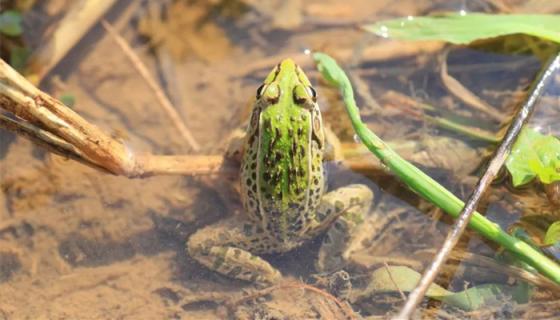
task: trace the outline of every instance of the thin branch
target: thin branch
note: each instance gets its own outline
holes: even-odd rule
[[[506,118],[504,115],[482,100],[468,89],[461,84],[457,79],[448,74],[447,65],[447,60],[449,49],[445,49],[441,57],[441,65],[440,76],[445,87],[455,96],[461,100],[466,104],[485,114],[499,122],[503,122]]]
[[[157,175],[205,175],[218,174],[233,177],[238,176],[239,168],[234,161],[220,155],[199,155],[171,156],[146,154],[136,156],[136,161],[137,165],[135,170],[134,177],[145,177]]]
[[[403,301],[406,301],[406,296],[402,290],[400,288],[398,284],[394,279],[390,270],[390,268],[387,262],[383,260],[383,264],[392,283],[398,291]]]
[[[71,159],[101,171],[108,172],[105,168],[96,165],[90,161],[86,160],[85,156],[77,149],[72,145],[47,131],[41,129],[23,121],[18,121],[0,113],[0,127],[16,133],[30,140],[36,144],[43,147],[49,151]]]
[[[196,151],[200,150],[200,146],[181,118],[177,111],[154,79],[151,75],[147,68],[129,45],[106,20],[102,20],[101,23],[104,28],[120,48],[150,88],[154,93],[157,100],[172,122],[175,127],[195,152]]]
[[[387,102],[390,106],[401,109],[404,109],[403,112],[409,112],[415,117],[424,119],[442,128],[476,139],[496,144],[501,140],[493,133],[477,127],[468,126],[447,118],[445,118],[439,115],[429,115],[428,112],[437,114],[438,110],[433,106],[419,102],[405,95],[395,91],[390,90],[385,93],[381,99]]]
[[[87,0],[85,1],[75,1],[50,37],[33,53],[29,60],[28,73],[33,73],[37,78],[37,83],[39,83],[79,41],[114,4],[117,0]]]
[[[500,169],[505,161],[511,150],[512,146],[524,125],[534,109],[537,103],[543,94],[546,87],[552,81],[555,74],[560,68],[560,54],[557,54],[554,58],[550,60],[543,72],[539,75],[537,80],[531,89],[530,94],[524,104],[517,113],[504,138],[498,148],[495,154],[483,175],[479,180],[473,192],[466,203],[442,247],[432,262],[430,267],[425,272],[417,287],[411,292],[405,305],[400,312],[394,319],[409,319],[414,311],[421,301],[429,287],[433,281],[467,226],[473,213],[477,206],[481,197]]]
[[[457,261],[466,264],[482,268],[488,269],[494,272],[498,272],[503,275],[506,275],[519,281],[524,281],[546,290],[556,297],[560,297],[560,292],[558,289],[558,285],[549,279],[538,273],[533,273],[524,269],[523,268],[499,262],[492,258],[467,252],[457,250],[449,254],[449,259]]]
[[[0,106],[15,117],[26,121],[30,124],[46,131],[72,145],[81,153],[86,160],[104,168],[115,174],[122,174],[132,171],[135,164],[129,150],[121,143],[113,139],[98,128],[88,122],[71,109],[52,97],[38,89],[14,70],[0,58]]]

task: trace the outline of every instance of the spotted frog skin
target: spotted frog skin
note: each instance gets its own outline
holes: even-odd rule
[[[340,268],[344,263],[343,253],[352,230],[360,221],[371,205],[373,194],[366,185],[353,184],[326,193],[326,175],[323,165],[326,141],[320,110],[316,100],[316,93],[303,71],[291,59],[286,59],[275,67],[257,90],[256,98],[243,144],[241,168],[241,193],[245,216],[236,216],[223,220],[199,230],[187,241],[187,251],[196,260],[210,269],[232,278],[261,283],[273,283],[281,278],[280,272],[258,255],[286,252],[321,234],[326,233],[317,258],[316,267],[322,272]]]

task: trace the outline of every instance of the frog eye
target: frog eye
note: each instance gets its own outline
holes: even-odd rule
[[[256,98],[258,99],[263,95],[266,84],[262,83],[264,84],[261,84],[258,88],[256,92]]]
[[[276,84],[272,83],[273,84],[270,84],[264,89],[262,94],[265,98],[267,102],[273,104],[273,103],[277,103],[281,93],[280,87]]]
[[[300,105],[304,108],[310,110],[312,109],[315,101],[313,94],[315,91],[310,89],[310,87],[307,87],[302,85],[298,85],[294,88],[293,93],[293,98],[296,103]]]
[[[317,99],[317,94],[315,89],[311,86],[308,86],[307,89],[309,94],[312,98],[312,99],[315,103]]]

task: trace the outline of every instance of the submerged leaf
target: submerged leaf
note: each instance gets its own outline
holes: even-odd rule
[[[515,15],[499,15],[476,13],[449,13],[443,15],[423,17],[410,17],[383,21],[373,24],[364,26],[365,30],[384,37],[407,40],[442,40],[457,44],[466,44],[476,40],[520,33],[534,36],[560,43],[560,15],[554,15],[523,14]]]
[[[20,13],[11,9],[0,14],[0,32],[9,36],[16,36],[21,35],[22,31],[22,18]]]
[[[73,94],[69,93],[65,93],[59,97],[59,100],[65,105],[71,108],[74,107],[76,100],[75,96]]]
[[[31,53],[30,49],[25,47],[15,46],[11,49],[10,54],[10,65],[15,69],[19,71],[23,71],[26,65],[27,60],[29,57]]]
[[[523,129],[513,147],[510,155],[506,161],[506,166],[512,177],[513,185],[517,186],[525,184],[538,177],[541,182],[547,184],[560,180],[560,140],[554,136],[544,135],[530,128]]]
[[[436,284],[432,284],[427,291],[426,296],[449,304],[467,311],[471,311],[503,301],[503,296],[511,296],[517,303],[523,303],[528,301],[528,288],[524,283],[514,287],[498,284],[486,284],[477,286],[458,292],[449,291],[442,287]],[[382,267],[374,271],[372,275],[372,280],[365,291],[369,294],[395,292],[410,292],[415,288],[421,277],[420,273],[407,267],[401,266],[391,266],[387,267]]]

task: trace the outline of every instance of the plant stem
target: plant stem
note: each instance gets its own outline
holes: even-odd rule
[[[478,129],[479,128],[465,126],[451,120],[444,118],[440,117],[424,116],[427,120],[432,122],[440,127],[444,129],[462,134],[468,137],[474,138],[483,141],[495,144],[499,143],[500,140],[494,135],[484,130]]]
[[[427,200],[433,203],[456,219],[464,206],[462,201],[426,174],[402,158],[390,148],[361,121],[359,110],[355,103],[353,90],[347,76],[339,67],[334,59],[323,53],[315,53],[313,56],[318,65],[318,69],[329,82],[340,90],[348,114],[356,132],[366,147],[384,163],[390,170],[413,190]],[[560,266],[526,243],[508,234],[495,223],[487,219],[479,213],[475,211],[469,224],[470,227],[488,239],[495,242],[521,257],[526,262],[560,285]]]

